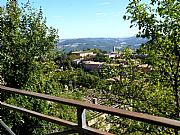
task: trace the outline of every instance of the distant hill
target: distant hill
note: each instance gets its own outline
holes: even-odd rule
[[[147,40],[145,39],[133,37],[128,37],[130,38],[87,38],[69,39],[65,39],[59,40],[58,47],[65,50],[65,52],[67,52],[75,50],[84,50],[88,48],[98,48],[105,51],[109,52],[112,51],[114,45],[117,49],[123,50],[123,48],[128,47],[132,49],[136,49],[140,47],[141,44],[147,42]]]

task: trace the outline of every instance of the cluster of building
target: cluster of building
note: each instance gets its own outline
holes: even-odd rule
[[[123,56],[118,52],[116,51],[115,47],[113,47],[113,51],[109,53],[105,54],[103,54],[109,58],[113,59],[113,63],[109,64],[108,64],[104,62],[97,62],[96,60],[96,62],[92,60],[86,60],[86,57],[90,57],[92,58],[96,56],[97,55],[92,52],[84,51],[76,51],[71,53],[74,54],[80,57],[78,58],[80,59],[76,59],[72,61],[72,63],[77,65],[81,63],[86,71],[100,70],[98,69],[100,69],[102,65],[106,65],[110,67],[115,67],[124,68],[128,67],[128,64],[126,60],[121,58]],[[136,59],[131,59],[131,60],[136,66],[138,70],[140,70],[145,71],[143,72],[150,71],[152,67],[147,64],[140,64],[138,60]],[[147,55],[138,54],[134,55],[138,58],[143,58],[147,56]]]

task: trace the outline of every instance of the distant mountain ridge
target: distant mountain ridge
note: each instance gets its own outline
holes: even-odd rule
[[[147,41],[147,39],[138,38],[134,37],[131,37],[127,38],[86,38],[68,39],[63,39],[59,40],[58,47],[65,50],[65,52],[69,52],[75,50],[84,50],[88,48],[98,48],[105,51],[109,52],[112,51],[114,45],[115,46],[117,50],[118,49],[122,50],[123,48],[128,47],[134,50],[139,48],[142,43],[146,43]]]

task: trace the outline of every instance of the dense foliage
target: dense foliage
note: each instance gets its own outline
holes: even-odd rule
[[[63,92],[63,87],[59,82],[59,74],[55,73],[56,66],[54,60],[56,56],[57,52],[55,50],[58,37],[55,29],[51,27],[47,27],[46,22],[43,16],[42,9],[36,10],[32,8],[29,3],[23,4],[21,8],[17,3],[12,1],[8,1],[4,7],[0,7],[0,27],[1,25],[0,34],[0,68],[0,75],[2,79],[1,82],[6,86],[20,89],[24,89],[36,92],[44,93],[58,96],[62,96],[62,91],[63,93],[63,97],[66,97],[80,99],[81,97],[71,92],[71,94],[67,92]],[[0,100],[12,104],[29,109],[35,111],[75,121],[76,116],[75,112],[74,114],[75,109],[67,106],[51,103],[33,98],[23,96],[4,94],[0,94]],[[63,129],[56,125],[46,122],[40,120],[29,116],[14,112],[1,108],[0,114],[5,122],[5,123],[9,125],[15,133],[20,135],[25,133],[30,134],[44,134],[50,132]],[[66,110],[72,110],[72,115],[67,115]],[[62,109],[64,111],[59,111]]]
[[[107,53],[98,49],[89,49],[85,51],[92,51],[98,55],[84,58],[84,60],[92,60],[105,63],[97,70],[89,72],[85,72],[82,63],[75,65],[71,62],[75,59],[81,58],[71,53],[67,54],[55,51],[58,36],[55,29],[47,27],[46,22],[43,16],[41,8],[39,11],[32,9],[29,3],[23,5],[21,8],[13,2],[7,2],[6,7],[0,7],[0,40],[0,82],[6,86],[38,92],[58,96],[82,100],[82,96],[86,98],[85,100],[90,100],[97,97],[99,104],[115,107],[132,111],[140,112],[179,120],[180,114],[179,106],[180,72],[180,41],[179,37],[180,19],[180,13],[178,12],[180,8],[180,2],[176,0],[152,0],[147,4],[142,3],[141,0],[130,0],[124,19],[131,20],[131,27],[136,26],[140,29],[137,36],[148,39],[148,42],[140,47],[136,52],[126,48],[120,53],[122,58],[109,58],[103,54]],[[9,103],[39,112],[76,122],[76,112],[75,108],[59,104],[44,101],[24,96],[1,94],[0,100]],[[9,111],[1,108],[0,115],[9,117],[3,117],[3,119],[16,133],[20,135],[25,133],[30,134],[43,134],[64,129],[53,124],[25,115]],[[110,132],[117,134],[178,134],[178,131],[168,128],[122,118],[112,116],[108,116],[106,122],[110,124]],[[118,67],[108,65],[120,63]],[[95,127],[102,128],[100,124],[96,124]],[[136,54],[141,54],[141,57],[137,57]],[[101,123],[100,119],[97,123]]]
[[[146,38],[150,40],[138,50],[138,52],[147,56],[141,61],[150,65],[152,69],[151,72],[142,73],[134,71],[131,63],[130,70],[126,70],[126,76],[121,85],[120,89],[126,89],[125,98],[127,102],[129,96],[134,111],[143,112],[179,120],[180,116],[180,97],[179,93],[180,85],[180,29],[180,14],[179,10],[180,6],[180,2],[177,0],[152,0],[148,3],[144,3],[140,0],[131,0],[127,8],[127,13],[124,17],[124,19],[130,20],[132,25],[129,27],[138,27],[139,31],[137,35],[139,37]],[[141,125],[143,128],[145,133],[150,132],[156,134],[173,134],[173,130],[169,130],[164,128],[150,127],[145,127]],[[175,131],[175,134],[178,134],[178,131]],[[142,131],[141,127],[139,131]],[[121,90],[121,94],[123,93]]]
[[[174,103],[176,107],[175,111],[174,118],[179,118],[180,112],[179,110],[180,106],[179,100],[180,78],[180,29],[179,31],[180,25],[180,12],[179,14],[180,2],[177,0],[170,0],[172,1],[164,0],[159,1],[155,0],[151,0],[149,4],[145,4],[141,3],[141,0],[135,1],[137,0],[132,0],[127,9],[128,15],[124,18],[130,19],[133,26],[138,26],[139,30],[138,36],[145,37],[150,39],[147,45],[141,47],[141,52],[148,54],[149,63],[151,63],[154,69],[161,79],[161,83],[167,83],[163,85],[170,90],[174,96]]]
[[[6,7],[1,7],[1,22],[0,20],[1,26],[1,45],[0,56],[2,68],[1,75],[6,83],[6,85],[11,87],[20,88],[27,82],[32,73],[36,71],[38,66],[37,65],[50,61],[53,54],[54,45],[55,45],[57,37],[57,33],[55,29],[46,27],[46,22],[43,18],[41,9],[37,12],[32,10],[28,4],[22,5],[25,7],[20,8],[15,5],[14,2],[8,2]]]

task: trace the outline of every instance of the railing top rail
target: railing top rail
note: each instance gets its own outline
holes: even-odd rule
[[[123,117],[129,118],[131,119],[140,121],[150,123],[168,127],[176,129],[180,129],[180,121],[170,119],[162,117],[155,116],[141,113],[128,111],[120,109],[108,107],[105,106],[92,104],[83,102],[70,99],[66,99],[54,96],[33,92],[22,90],[11,88],[3,86],[0,85],[0,92],[2,91],[7,92],[24,95],[38,98],[59,103],[63,103],[64,104],[82,108],[91,110],[101,112],[110,114]]]
[[[34,117],[39,118],[43,120],[49,121],[50,122],[55,123],[59,125],[68,127],[78,132],[79,131],[78,124],[65,120],[55,117],[54,117],[47,115],[43,114],[33,111],[23,108],[22,108],[15,106],[2,102],[0,102],[0,106],[3,107],[7,108],[11,110],[17,111],[22,113],[27,114]],[[96,129],[89,127],[84,127],[83,129],[84,133],[98,135],[113,135],[113,134],[106,132]],[[75,131],[74,133],[76,133]],[[58,132],[57,134],[59,134]]]

